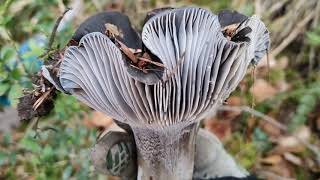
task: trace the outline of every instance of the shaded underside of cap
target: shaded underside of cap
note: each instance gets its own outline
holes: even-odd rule
[[[206,10],[199,8],[181,8],[167,11],[154,16],[145,24],[142,34],[142,40],[147,49],[160,59],[166,67],[163,80],[151,85],[132,77],[128,72],[126,63],[120,50],[108,37],[100,33],[90,33],[81,38],[79,47],[72,46],[67,49],[61,67],[60,82],[64,89],[97,110],[103,112],[124,123],[134,126],[166,127],[181,123],[192,123],[201,118],[223,102],[236,87],[244,75],[254,53],[248,51],[251,44],[246,42],[235,43],[227,40],[222,33],[218,17]],[[252,38],[258,38],[254,42],[258,42],[260,34],[256,33]]]

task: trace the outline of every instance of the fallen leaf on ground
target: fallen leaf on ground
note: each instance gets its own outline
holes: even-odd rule
[[[302,166],[302,162],[301,158],[291,153],[287,152],[283,154],[284,158],[284,159],[288,160],[287,161],[299,166]]]
[[[100,112],[94,111],[91,115],[87,115],[87,116],[83,121],[83,122],[87,127],[94,128],[98,128],[105,129],[109,127],[110,127],[113,122],[111,117],[107,116],[104,114]]]
[[[284,159],[280,156],[282,155],[270,155],[270,156],[263,158],[260,160],[262,163],[270,165],[274,165],[279,163]]]
[[[281,130],[273,125],[265,121],[259,121],[259,127],[270,136],[270,138],[276,139],[280,137],[279,136],[281,135]]]
[[[204,121],[204,125],[205,129],[209,130],[211,132],[216,135],[219,139],[223,141],[224,140],[231,136],[231,122],[228,120],[218,120],[214,118],[209,118]]]
[[[277,64],[276,60],[273,56],[269,55],[269,59],[268,60],[266,54],[260,61],[257,65],[258,68],[265,67],[267,67],[269,64],[270,68],[271,68],[275,67]]]
[[[277,90],[269,83],[266,80],[262,79],[256,79],[254,83],[250,90],[253,95],[258,103],[264,101],[264,100],[274,96],[277,92]]]
[[[281,137],[278,142],[279,145],[285,147],[290,147],[303,146],[301,142],[302,141],[308,142],[310,140],[311,134],[309,127],[303,126],[294,132],[292,133],[296,136],[289,136]],[[299,138],[300,140],[296,139]]]
[[[285,162],[284,160],[278,164],[275,165],[270,167],[270,170],[275,173],[283,177],[290,178],[294,177],[295,173],[294,167],[287,162]]]
[[[222,116],[224,120],[228,119],[232,119],[241,114],[241,111],[225,111],[221,112],[222,114]],[[226,104],[229,106],[241,106],[241,98],[236,96],[232,96],[227,99]]]

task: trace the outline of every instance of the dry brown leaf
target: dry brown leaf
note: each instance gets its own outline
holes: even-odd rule
[[[259,121],[259,127],[265,132],[269,135],[269,137],[274,139],[278,138],[281,134],[281,130],[273,125],[265,121]]]
[[[272,165],[279,164],[282,160],[283,162],[283,157],[282,159],[281,155],[271,155],[267,157],[261,159],[260,162],[265,164]]]
[[[279,179],[286,180],[289,178],[293,178],[295,174],[295,170],[293,165],[289,163],[284,159],[280,156],[274,155],[267,159],[267,160],[271,162],[269,165],[262,165],[258,168],[257,172],[260,177],[261,174],[263,178],[269,180],[269,179],[272,180]]]
[[[116,25],[108,23],[105,24],[106,32],[107,30],[109,34],[110,33],[115,36],[117,36],[123,38],[124,35],[123,34],[119,28],[118,30],[118,27]]]
[[[280,69],[284,69],[288,67],[289,62],[289,58],[287,56],[283,56],[279,58],[276,63],[276,68]]]
[[[218,117],[223,117],[223,120],[231,120],[235,118],[237,116],[241,114],[241,111],[222,111],[224,112],[219,112]],[[241,106],[241,98],[236,96],[232,96],[227,99],[226,104],[230,106]]]
[[[277,90],[269,83],[266,80],[262,79],[256,79],[254,83],[250,90],[255,98],[255,99],[258,103],[264,101],[264,100],[273,96],[277,93]]]
[[[104,114],[100,112],[96,111],[95,110],[89,118],[88,114],[87,116],[83,121],[83,122],[87,127],[94,128],[99,128],[106,129],[112,125],[113,121],[111,117],[107,116]]]
[[[320,168],[315,161],[311,158],[308,157],[304,159],[305,163],[307,168],[314,172],[320,172]]]
[[[125,44],[120,41],[116,39],[115,38],[116,42],[120,45],[120,48],[125,55],[134,63],[136,63],[134,64],[138,63],[138,59],[137,58],[134,54]]]
[[[278,144],[277,146],[272,149],[269,153],[272,154],[283,154],[287,152],[294,153],[300,153],[304,151],[305,151],[305,147],[297,138],[297,137],[301,140],[307,142],[310,140],[311,136],[311,134],[310,129],[305,126],[303,126],[295,132],[293,134],[296,136],[284,136],[277,138],[271,138],[273,141],[274,142]]]
[[[274,172],[274,173],[279,175],[283,177],[290,178],[294,177],[295,173],[294,167],[290,164],[284,160],[281,161],[281,162],[270,167],[270,171]]]
[[[109,128],[103,129],[105,130],[100,131],[100,134],[98,134],[97,139],[99,139],[105,136],[108,132],[113,131],[122,132],[126,132],[125,130],[120,127],[113,121],[108,127]]]
[[[231,106],[240,106],[241,104],[241,98],[236,96],[232,96],[227,99],[227,104]]]
[[[282,158],[281,161],[276,164],[273,165],[266,168],[265,169],[270,171],[278,175],[286,178],[290,178],[294,177],[295,173],[295,170],[293,166]]]
[[[140,57],[138,57],[139,60],[147,62],[155,65],[159,67],[165,68],[164,64],[150,60],[146,58]]]
[[[253,127],[254,129],[257,121],[256,118],[252,117],[249,117],[247,121],[247,125],[248,129],[251,129],[252,131]]]
[[[209,130],[211,132],[217,136],[220,140],[224,140],[231,136],[231,122],[228,120],[218,120],[214,118],[209,118],[204,121],[204,125],[205,129]]]
[[[300,153],[304,151],[305,149],[305,147],[303,146],[287,147],[282,146],[278,145],[272,149],[269,153],[272,154],[284,154],[286,152],[296,153]]]
[[[279,81],[277,81],[275,87],[276,85],[276,90],[277,88],[278,92],[283,92],[288,90],[289,88],[290,90],[291,85],[286,82],[287,81],[281,80]]]
[[[257,65],[257,68],[266,67],[268,66],[267,56],[265,55],[260,61]],[[276,66],[277,64],[276,60],[269,52],[269,64],[270,68],[272,68]]]
[[[285,152],[283,156],[284,158],[285,159],[290,162],[296,165],[301,166],[302,166],[302,162],[301,158],[291,153],[287,152]]]
[[[293,133],[296,137],[292,136],[289,136],[281,137],[278,142],[279,145],[285,147],[292,147],[303,146],[299,140],[298,141],[297,137],[301,140],[307,142],[310,140],[311,134],[309,127],[303,126],[297,130]]]
[[[36,110],[37,110],[40,105],[41,105],[51,92],[53,90],[51,89],[47,91],[41,95],[33,105],[33,109]]]

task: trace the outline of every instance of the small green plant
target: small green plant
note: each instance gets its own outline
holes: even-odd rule
[[[298,105],[296,109],[296,112],[292,119],[290,124],[289,125],[289,129],[291,132],[293,131],[300,126],[306,123],[306,122],[308,118],[308,114],[313,111],[317,103],[320,99],[320,83],[318,82],[314,82],[316,83],[313,83],[306,88],[305,89],[304,93],[297,97],[298,101]]]
[[[320,45],[320,26],[318,26],[315,28],[313,29],[315,30],[307,32],[306,35],[308,43],[312,46],[319,47]]]

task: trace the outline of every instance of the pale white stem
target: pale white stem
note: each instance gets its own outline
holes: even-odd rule
[[[196,133],[197,135],[198,124],[196,123],[188,126],[179,130],[170,128],[180,128],[178,127],[171,127],[168,129],[155,131],[154,129],[140,128],[134,128],[135,138],[137,146],[138,156],[138,180],[155,180],[153,179],[161,180],[167,180],[192,179],[194,164],[195,141]]]

